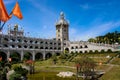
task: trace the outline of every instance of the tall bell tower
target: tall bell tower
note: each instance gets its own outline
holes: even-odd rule
[[[67,21],[65,20],[64,13],[62,11],[60,14],[60,19],[57,21],[56,26],[56,40],[58,40],[62,42],[70,40],[69,39],[69,25]]]

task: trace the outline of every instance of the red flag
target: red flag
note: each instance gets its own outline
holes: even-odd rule
[[[10,16],[11,18],[11,15],[13,14],[20,19],[24,18],[23,17],[18,3],[17,1],[16,4],[12,11],[12,13]]]
[[[6,21],[10,19],[10,18],[7,12],[4,4],[2,0],[0,0],[0,21],[6,22]]]

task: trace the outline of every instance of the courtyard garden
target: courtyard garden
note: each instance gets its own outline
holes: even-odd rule
[[[62,54],[59,56],[54,55],[54,56],[49,59],[45,60],[38,60],[33,62],[34,69],[34,73],[30,73],[30,71],[26,71],[25,69],[20,67],[21,66],[26,65],[26,64],[23,60],[23,63],[17,63],[15,64],[11,62],[12,65],[11,70],[16,70],[16,72],[13,74],[17,74],[14,76],[9,76],[13,78],[9,80],[14,80],[16,79],[12,79],[16,76],[27,76],[25,77],[29,80],[57,80],[55,79],[60,80],[77,80],[75,79],[83,80],[83,78],[82,77],[78,77],[76,76],[77,70],[76,62],[78,59],[78,63],[79,62],[81,66],[83,66],[81,62],[80,63],[81,59],[85,59],[86,61],[85,57],[89,58],[88,62],[89,61],[94,61],[95,63],[95,65],[94,70],[97,71],[103,71],[106,73],[99,78],[101,80],[107,80],[108,76],[109,76],[110,79],[108,80],[118,80],[120,79],[119,75],[120,69],[120,61],[119,54],[117,53],[91,53],[81,54],[77,53],[73,53],[71,54]],[[70,72],[74,73],[74,75],[70,77],[60,77],[56,75],[60,73],[61,72]],[[17,71],[18,70],[19,67],[21,71],[24,70],[23,72]]]

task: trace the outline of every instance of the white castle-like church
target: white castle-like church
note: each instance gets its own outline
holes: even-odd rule
[[[118,47],[118,45],[112,45],[99,43],[93,43],[82,41],[73,41],[73,42],[69,40],[69,24],[66,20],[63,12],[62,13],[61,11],[59,20],[57,21],[55,25],[56,27],[56,38],[54,39],[46,39],[36,38],[28,37],[24,36],[24,30],[19,30],[17,25],[14,26],[14,29],[8,29],[8,34],[0,34],[0,56],[2,56],[3,60],[7,60],[11,57],[12,59],[12,55],[14,55],[19,56],[19,60],[23,60],[26,55],[28,56],[29,55],[28,59],[37,60],[42,60],[50,58],[53,54],[59,55],[65,51],[65,50],[69,53],[87,53],[91,51],[93,52],[98,51],[106,51],[110,50],[115,51],[119,50],[115,47]]]

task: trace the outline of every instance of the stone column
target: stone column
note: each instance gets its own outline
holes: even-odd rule
[[[35,51],[33,51],[32,56],[32,60],[35,61]]]
[[[44,51],[43,53],[43,60],[45,60],[45,57],[46,53]]]
[[[7,61],[9,59],[10,55],[10,51],[8,51],[7,54]]]
[[[23,50],[21,52],[21,61],[22,61],[24,57]]]

